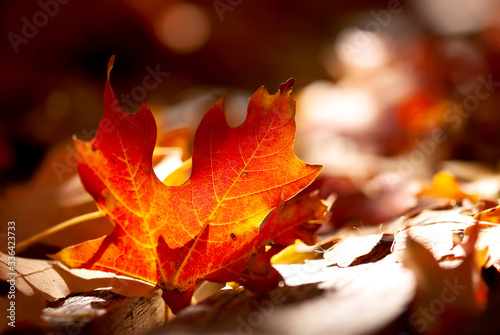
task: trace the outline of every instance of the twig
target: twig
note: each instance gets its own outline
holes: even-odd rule
[[[72,226],[86,221],[99,218],[104,216],[100,211],[96,211],[78,216],[65,221],[58,224],[52,227],[32,236],[16,245],[16,251],[21,252],[36,242],[50,235]]]

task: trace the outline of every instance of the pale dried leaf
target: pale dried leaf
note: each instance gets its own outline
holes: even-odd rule
[[[462,231],[466,228],[474,223],[474,219],[471,216],[458,214],[464,209],[460,208],[448,210],[424,210],[418,215],[413,218],[403,221],[404,228],[399,231],[395,234],[395,240],[393,246],[393,252],[396,256],[398,262],[402,261],[403,253],[406,247],[406,241],[409,234],[416,242],[421,244],[432,253],[435,259],[440,259],[444,256],[450,254],[454,246],[454,242],[453,237],[454,231]]]
[[[352,236],[347,237],[335,245],[324,254],[324,258],[329,261],[330,265],[336,264],[340,267],[348,267],[355,259],[368,253],[378,244],[381,239],[383,234],[375,234]]]
[[[16,290],[28,296],[37,296],[49,301],[53,301],[57,299],[65,297],[70,293],[87,292],[99,289],[108,289],[118,294],[126,296],[148,296],[154,287],[141,281],[100,271],[94,271],[82,269],[69,269],[57,261],[41,260],[29,259],[21,257],[16,257]],[[6,281],[12,276],[8,264],[8,256],[0,252],[0,280]]]

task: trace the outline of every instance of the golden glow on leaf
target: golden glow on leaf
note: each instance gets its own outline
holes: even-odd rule
[[[143,104],[134,116],[120,110],[109,81],[109,73],[113,65],[113,57],[108,65],[108,79],[105,90],[105,111],[95,138],[87,143],[74,140],[78,155],[79,173],[85,188],[92,196],[100,209],[116,226],[111,235],[64,249],[53,257],[71,266],[107,271],[139,278],[152,283],[158,283],[165,290],[164,297],[174,311],[188,304],[196,282],[204,278],[222,281],[237,281],[256,290],[273,288],[281,278],[277,272],[258,272],[270,268],[269,255],[254,257],[256,246],[263,247],[282,233],[281,241],[294,242],[293,230],[299,230],[299,224],[286,220],[268,224],[260,234],[258,227],[267,214],[285,200],[289,199],[312,182],[321,170],[320,166],[306,164],[296,157],[292,149],[295,135],[295,103],[290,96],[293,84],[292,79],[283,84],[275,95],[270,95],[264,87],[257,90],[249,102],[247,120],[236,128],[229,127],[225,119],[223,98],[219,99],[204,117],[197,130],[194,141],[191,175],[188,181],[179,186],[166,186],[154,174],[151,161],[157,137],[155,120],[147,105]],[[316,195],[300,200],[313,204],[313,211],[303,213],[314,217],[319,212],[324,213],[326,208]],[[307,220],[301,220],[307,229],[296,233],[303,239],[312,240],[316,228],[307,226]],[[290,229],[274,229],[283,222],[290,223]]]
[[[420,192],[419,196],[433,196],[439,198],[446,198],[455,200],[459,201],[460,200],[467,199],[471,200],[475,202],[478,201],[478,196],[474,195],[468,194],[462,191],[460,183],[453,175],[446,171],[439,171],[434,177],[431,185]]]

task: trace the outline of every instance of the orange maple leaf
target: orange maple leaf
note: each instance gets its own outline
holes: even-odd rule
[[[309,200],[317,204],[312,214],[301,221],[286,220],[292,229],[282,229],[284,224],[266,224],[260,233],[259,225],[269,212],[310,184],[320,172],[321,166],[307,164],[297,158],[293,151],[295,132],[295,102],[290,96],[294,80],[289,80],[280,86],[276,95],[269,95],[264,86],[256,91],[249,103],[247,121],[234,129],[226,123],[222,96],[205,115],[196,132],[192,158],[192,171],[190,179],[181,186],[166,186],[153,173],[152,156],[157,137],[155,119],[146,104],[141,105],[137,113],[131,115],[121,110],[108,80],[114,60],[113,56],[108,65],[107,81],[105,91],[105,110],[95,138],[88,142],[75,141],[78,157],[78,167],[83,185],[95,200],[99,208],[116,226],[111,235],[63,249],[52,257],[70,266],[107,271],[134,277],[153,283],[159,283],[164,290],[164,298],[173,310],[177,311],[188,304],[197,281],[206,278],[222,281],[236,281],[255,290],[261,286],[266,289],[274,288],[282,277],[275,271],[258,271],[267,268],[271,256],[256,258],[253,248],[261,249],[279,239],[279,234],[285,234],[290,243],[304,234],[300,230],[308,221],[321,219],[318,208],[324,213],[326,207],[315,196]]]

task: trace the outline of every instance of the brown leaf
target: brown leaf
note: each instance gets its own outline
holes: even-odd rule
[[[478,228],[475,224],[471,229],[471,233],[468,239],[458,247],[463,249],[465,255],[462,262],[457,266],[449,268],[444,268],[439,265],[432,254],[422,245],[411,238],[407,239],[403,260],[403,264],[414,272],[417,279],[417,289],[409,317],[409,323],[416,332],[428,334],[453,334],[460,330],[462,326],[480,313],[486,306],[487,287],[481,277],[482,259],[485,253],[478,253],[475,248],[478,234]]]
[[[0,201],[0,221],[6,222],[16,219],[16,239],[18,243],[59,223],[80,215],[96,211],[97,207],[82,186],[77,173],[76,154],[71,143],[63,142],[49,152],[32,179],[25,184],[12,186],[6,191],[4,196]],[[57,247],[63,247],[79,242],[82,238],[89,239],[97,238],[111,231],[112,225],[105,217],[91,221],[89,224],[75,226],[45,238],[42,242]],[[5,232],[7,225],[1,225],[0,234]]]
[[[454,239],[454,232],[461,232],[466,228],[474,223],[474,219],[470,216],[460,214],[463,210],[462,206],[457,208],[446,210],[435,210],[425,209],[416,216],[405,220],[401,223],[402,229],[395,234],[395,240],[392,249],[398,261],[402,261],[403,255],[406,248],[406,241],[408,236],[422,245],[431,252],[435,259],[440,259],[445,256],[451,254],[455,244]]]
[[[486,250],[487,255],[487,259],[485,264],[485,268],[493,266],[500,272],[500,225],[495,224],[481,223],[476,223],[477,228],[473,228],[473,225],[465,229],[465,236],[467,237],[474,233],[472,229],[479,229],[479,234],[478,239],[475,247],[480,250],[482,249]]]
[[[36,296],[44,299],[50,301],[65,297],[70,293],[87,292],[102,288],[106,288],[116,293],[126,296],[149,296],[150,292],[155,286],[136,280],[99,271],[94,271],[83,269],[69,269],[58,261],[53,261],[29,259],[21,257],[16,257],[16,290],[28,296]],[[11,276],[11,272],[8,266],[8,256],[0,252],[0,280],[7,281]]]
[[[340,242],[336,244],[324,254],[324,258],[329,261],[330,265],[336,264],[340,267],[348,267],[353,261],[359,257],[369,253],[380,241],[383,234],[379,233],[380,234],[371,234],[365,235],[361,234],[357,234],[357,236],[351,236],[347,237]]]

